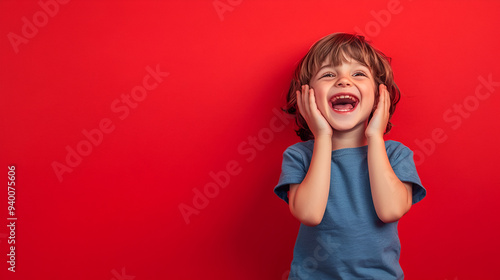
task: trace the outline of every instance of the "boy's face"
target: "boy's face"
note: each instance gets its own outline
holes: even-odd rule
[[[367,120],[374,107],[376,84],[369,68],[355,60],[351,59],[338,66],[332,66],[329,61],[325,61],[320,68],[316,75],[311,78],[310,85],[314,90],[318,108],[323,115],[332,127],[334,131],[350,131],[357,128],[364,128]]]

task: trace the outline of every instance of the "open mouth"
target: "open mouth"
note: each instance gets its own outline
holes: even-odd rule
[[[332,98],[330,102],[331,102],[331,106],[334,111],[341,112],[349,112],[354,110],[358,104],[359,102],[358,98],[352,95],[345,95],[340,94],[342,95],[337,95]]]

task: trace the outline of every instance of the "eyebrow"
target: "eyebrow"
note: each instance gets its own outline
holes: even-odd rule
[[[326,64],[322,66],[316,71],[319,72],[325,68],[332,68],[336,67],[332,64]],[[363,67],[368,69],[369,71],[370,69],[369,67],[362,64],[358,62],[354,62],[356,63],[352,63],[356,65],[353,66]]]

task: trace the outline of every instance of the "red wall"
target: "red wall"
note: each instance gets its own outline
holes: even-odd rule
[[[298,141],[291,121],[276,111],[282,106],[293,68],[314,41],[331,32],[363,32],[375,46],[393,58],[394,75],[403,95],[394,118],[395,126],[387,138],[401,141],[414,150],[420,176],[429,194],[399,222],[402,247],[401,263],[408,279],[498,279],[499,225],[498,118],[496,113],[500,102],[499,1],[431,1],[417,0],[349,1],[246,1],[239,0],[173,1],[4,1],[0,1],[0,115],[0,169],[5,174],[0,193],[0,279],[281,279],[287,273],[298,228],[285,203],[272,194],[280,172],[281,156],[286,147]],[[15,166],[15,189],[14,216],[8,216],[8,166]],[[10,241],[15,240],[15,273],[9,270]],[[6,226],[15,221],[15,230]],[[184,218],[180,208],[190,213]]]

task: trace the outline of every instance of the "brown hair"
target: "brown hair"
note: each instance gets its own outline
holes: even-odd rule
[[[296,122],[299,128],[296,131],[297,135],[304,141],[314,139],[314,136],[308,127],[306,122],[300,114],[298,110],[296,99],[296,90],[300,91],[302,85],[309,84],[311,78],[316,74],[322,63],[328,60],[335,66],[341,65],[345,61],[350,58],[359,62],[370,69],[374,78],[376,84],[375,97],[375,107],[378,102],[378,84],[385,84],[390,94],[391,104],[389,111],[389,121],[387,125],[385,133],[388,133],[392,127],[391,118],[395,110],[400,98],[400,91],[394,81],[392,69],[390,65],[391,59],[378,50],[374,48],[367,42],[363,36],[344,33],[334,33],[324,37],[315,43],[310,49],[306,55],[299,63],[294,73],[287,96],[287,103],[283,110],[288,113],[295,115]],[[370,120],[374,112],[369,117]]]

